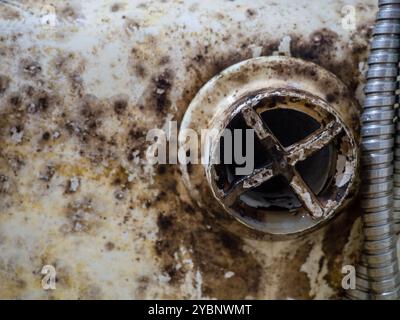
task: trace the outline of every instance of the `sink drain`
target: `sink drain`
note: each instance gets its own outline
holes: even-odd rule
[[[190,128],[199,132],[204,129],[211,129],[210,143],[206,145],[207,163],[200,165],[182,165],[184,180],[194,199],[216,217],[217,221],[230,227],[239,228],[232,220],[238,221],[249,229],[269,236],[279,236],[299,234],[313,229],[329,219],[344,206],[354,193],[358,164],[358,131],[359,111],[342,83],[334,76],[318,66],[296,59],[281,57],[265,57],[246,61],[231,67],[205,85],[192,102],[184,118],[181,129]],[[243,165],[225,159],[223,151],[227,148],[234,151],[239,146],[225,137],[226,130],[254,130],[254,138],[250,141],[244,140],[239,150],[246,150],[245,144],[252,143],[254,147],[254,169],[246,175],[238,175],[236,170]]]

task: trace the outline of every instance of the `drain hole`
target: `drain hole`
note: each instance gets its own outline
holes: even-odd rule
[[[260,209],[267,209],[276,211],[283,210],[292,210],[300,208],[302,206],[297,197],[289,186],[287,181],[282,176],[276,176],[262,185],[247,192],[241,196],[241,200],[250,207]],[[331,161],[333,153],[333,149],[332,145],[328,145],[310,157],[296,165],[296,169],[313,192],[317,195],[322,192],[330,177],[331,171]]]
[[[313,192],[318,195],[323,191],[325,186],[327,182],[331,177],[333,165],[332,165],[335,152],[334,151],[333,142],[320,150],[305,160],[301,162],[299,162],[296,166],[297,171],[299,172],[303,179]]]
[[[290,109],[273,109],[262,113],[261,116],[275,136],[284,147],[287,147],[305,138],[320,128],[320,124],[313,118],[302,112]]]
[[[274,109],[263,112],[261,116],[272,132],[283,146],[287,147],[302,140],[320,128],[319,122],[305,113],[290,109]],[[259,186],[243,194],[240,198],[247,206],[259,209],[265,209],[277,211],[286,210],[294,210],[300,208],[301,204],[297,197],[290,188],[287,181],[282,176],[275,176],[270,180]],[[331,175],[332,161],[334,154],[333,142],[320,150],[302,162],[297,163],[296,169],[313,192],[317,195],[323,191]],[[235,176],[235,169],[240,166],[235,163],[218,166],[219,175],[219,181],[216,183],[225,190],[233,183],[242,178],[242,176]],[[270,157],[257,138],[255,138],[255,168],[259,168],[272,162]],[[249,129],[242,117],[238,115],[231,122],[227,128],[230,129]],[[220,145],[222,163],[224,163],[223,151],[225,142],[221,139]],[[244,155],[246,148],[245,133],[243,132],[242,150]]]
[[[242,195],[240,199],[248,206],[254,208],[263,209],[267,209],[275,211],[285,210],[286,209],[290,210],[300,208],[301,204],[296,195],[292,191],[287,182],[284,178],[280,176],[276,176],[267,182],[258,187],[251,190]]]
[[[223,165],[217,166],[217,171],[220,178],[216,185],[225,185],[221,179],[226,178],[230,185],[231,184],[244,177],[235,175],[236,169],[245,166],[245,164],[239,164],[235,162],[235,157],[233,156],[237,150],[235,150],[235,146],[233,141],[225,141],[223,136],[220,141],[220,158]],[[258,138],[254,135],[254,140],[252,141],[254,145],[254,167],[255,169],[263,167],[268,164],[272,162],[270,156],[267,152],[262,146]],[[246,134],[245,130],[250,129],[246,124],[242,116],[240,114],[233,118],[233,119],[227,127],[227,129],[231,131],[232,137],[234,136],[234,130],[237,129],[243,130],[242,132],[241,153],[244,157],[246,154]],[[226,159],[224,154],[225,146],[228,150],[232,150],[232,159],[227,159]],[[231,145],[227,145],[228,142]],[[231,160],[232,163],[228,162]]]

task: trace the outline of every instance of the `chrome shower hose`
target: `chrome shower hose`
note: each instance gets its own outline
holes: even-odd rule
[[[396,221],[399,222],[400,206],[400,125],[395,126],[395,106],[398,100],[396,95],[400,48],[400,0],[379,0],[379,9],[374,28],[370,54],[368,61],[367,83],[364,90],[365,94],[364,110],[362,117],[362,176],[361,199],[364,243],[360,260],[357,268],[356,289],[347,291],[347,297],[351,299],[372,299],[383,300],[400,298],[400,278],[397,255]]]

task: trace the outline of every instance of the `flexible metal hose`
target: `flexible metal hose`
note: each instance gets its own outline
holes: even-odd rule
[[[365,92],[364,112],[362,116],[362,174],[361,205],[363,209],[363,227],[364,243],[360,261],[357,269],[356,290],[348,290],[348,297],[352,299],[399,299],[400,278],[398,264],[396,243],[397,239],[394,228],[394,196],[397,212],[400,212],[400,188],[394,189],[393,177],[394,173],[394,141],[395,127],[394,123],[400,42],[400,0],[379,0],[379,6],[368,63],[369,67]],[[399,175],[395,178],[396,186],[400,186],[400,162],[396,161],[396,167]],[[396,155],[400,161],[400,149],[396,149]]]

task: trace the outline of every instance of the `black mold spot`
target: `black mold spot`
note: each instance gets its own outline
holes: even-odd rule
[[[322,270],[324,264],[325,258],[324,256],[321,256],[320,260],[319,258],[318,267],[318,272],[319,274]]]
[[[137,76],[141,78],[145,78],[147,76],[147,72],[145,66],[143,64],[139,63],[137,65],[136,63],[134,67],[133,67],[135,72]]]
[[[354,92],[362,79],[358,68],[359,62],[365,60],[368,50],[368,42],[371,34],[370,30],[363,28],[364,32],[358,31],[351,36],[351,41],[340,48],[344,51],[345,59],[337,56],[337,53],[340,39],[338,34],[331,30],[324,28],[313,33],[306,39],[299,35],[292,35],[291,48],[292,56],[313,62],[320,65],[340,78],[348,87],[350,92]]]
[[[0,174],[0,194],[3,194],[8,193],[10,186],[9,177],[2,174]]]
[[[204,61],[205,60],[203,55],[202,54],[198,54],[192,59],[196,62],[199,63]]]
[[[71,90],[77,94],[82,97],[83,96],[84,82],[81,75],[85,69],[85,59],[75,53],[71,52],[67,52],[60,54],[54,59],[52,63],[55,69],[59,73],[63,74],[69,82]]]
[[[221,233],[220,236],[220,240],[221,242],[224,246],[226,248],[233,252],[240,250],[240,243],[238,238],[228,233]]]
[[[162,213],[161,212],[158,216],[157,222],[158,228],[159,226],[160,231],[166,231],[171,228],[173,224],[173,220],[172,216],[168,216]]]
[[[44,111],[48,109],[49,105],[49,97],[47,96],[41,96],[37,101],[37,107],[39,111]]]
[[[48,141],[50,138],[50,133],[49,132],[45,132],[44,134],[43,132],[42,138],[43,140]]]
[[[45,169],[40,173],[39,178],[39,179],[43,181],[48,182],[51,180],[54,175],[56,171],[55,167],[52,165],[47,165]]]
[[[19,107],[21,105],[22,101],[22,99],[20,95],[15,94],[13,95],[9,98],[9,102],[12,106]]]
[[[28,74],[29,76],[34,77],[40,73],[41,73],[42,69],[42,68],[38,62],[29,60],[22,60],[21,62],[22,70],[24,74]]]
[[[24,127],[23,125],[16,125],[15,128],[16,132],[19,133],[23,131]]]
[[[160,59],[159,64],[161,66],[168,64],[170,61],[170,57],[168,56],[164,56]]]
[[[70,135],[78,138],[82,143],[85,151],[82,155],[85,153],[89,156],[89,160],[94,163],[99,163],[107,157],[113,157],[113,148],[116,147],[116,141],[112,137],[109,139],[103,134],[99,130],[102,125],[102,118],[104,115],[104,106],[106,102],[100,101],[95,96],[89,95],[85,95],[79,109],[79,115],[70,118],[66,116],[63,122],[65,127]]]
[[[0,96],[4,94],[7,90],[11,81],[9,77],[4,75],[0,75]]]
[[[250,8],[246,10],[246,16],[250,18],[252,18],[256,16],[257,14],[256,10],[252,9],[251,10]]]
[[[74,8],[68,4],[67,5],[63,7],[59,10],[57,10],[58,12],[58,16],[62,18],[63,19],[72,21],[77,19],[78,18],[78,14]]]
[[[165,165],[158,165],[157,169],[157,173],[161,175],[165,174],[167,171],[167,166]]]
[[[337,99],[339,95],[339,92],[335,92],[337,91],[327,94],[326,99],[328,103],[334,103]]]
[[[292,38],[291,47],[291,51],[292,55],[296,57],[300,57],[307,60],[316,61],[325,55],[330,54],[339,38],[338,34],[331,30],[324,28],[322,30],[316,31],[310,35],[307,41],[301,40],[296,36]]]
[[[154,96],[156,104],[156,110],[160,112],[166,112],[166,111],[170,106],[170,102],[168,98],[169,92],[171,88],[172,84],[171,83],[171,74],[169,71],[165,71],[157,77],[153,79],[154,85],[155,87],[154,92]]]
[[[128,133],[129,137],[132,141],[136,141],[140,139],[144,136],[144,133],[140,130],[135,128],[131,128]]]
[[[195,208],[189,204],[185,202],[182,202],[182,207],[185,212],[189,214],[195,214]]]
[[[215,71],[214,75],[219,73],[228,67],[251,57],[249,52],[246,56],[238,52],[233,52],[231,53],[220,57],[216,57],[216,58],[213,62],[213,67]]]
[[[127,100],[119,99],[118,100],[114,102],[114,109],[115,113],[120,115],[124,113],[127,108],[128,104]]]

